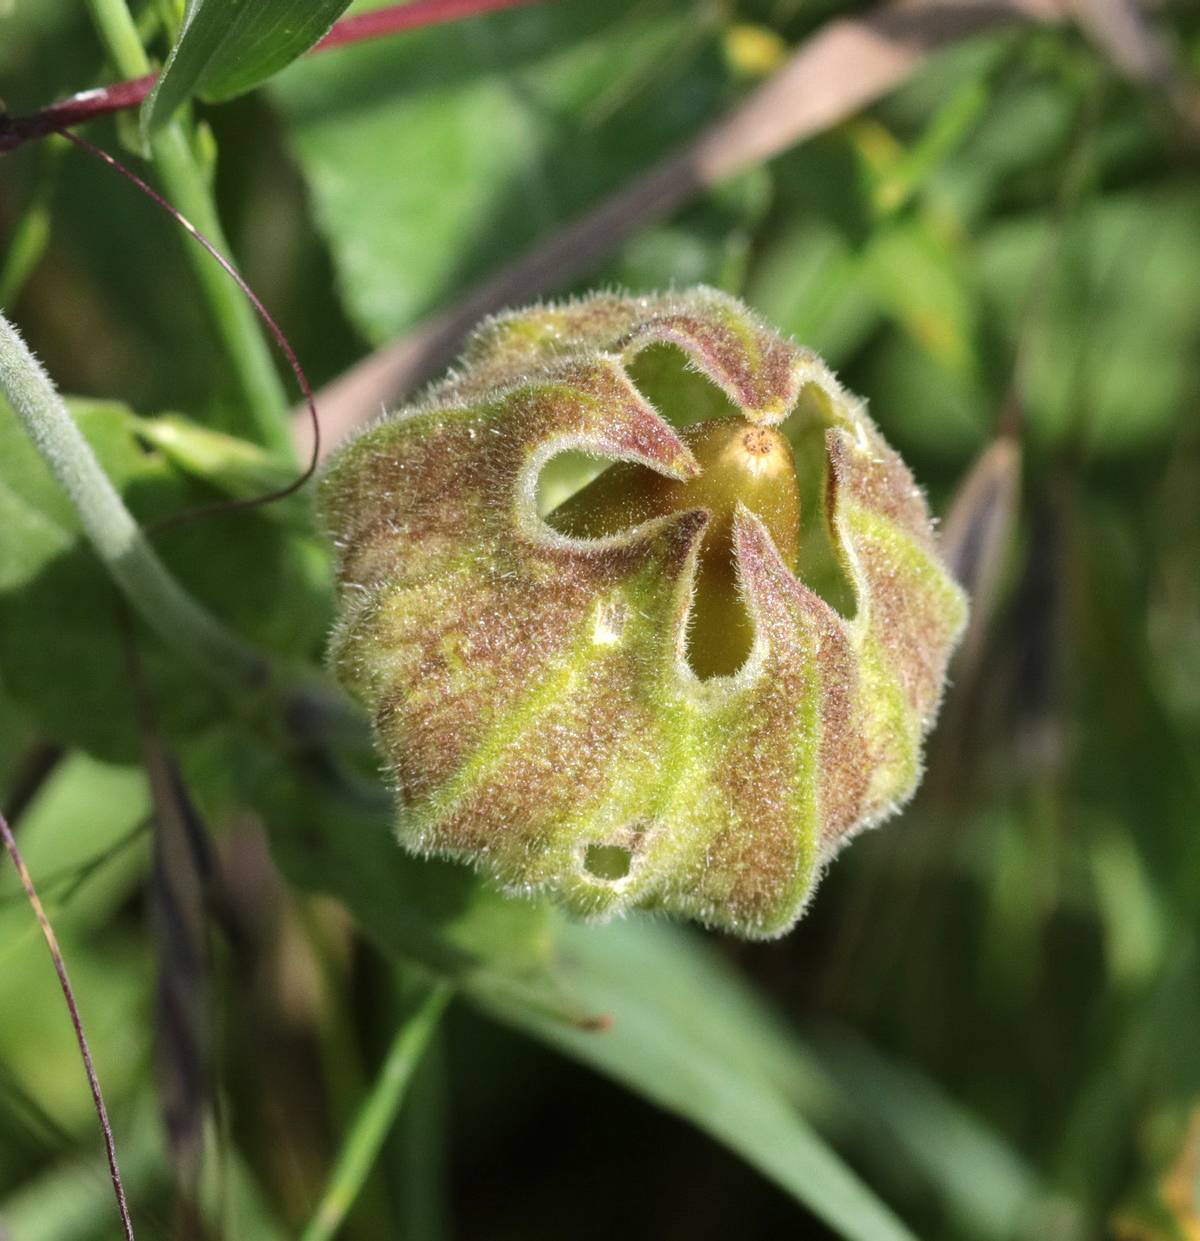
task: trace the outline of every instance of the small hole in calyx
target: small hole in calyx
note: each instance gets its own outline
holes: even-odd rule
[[[592,843],[585,847],[583,859],[583,868],[590,877],[607,882],[616,882],[628,877],[632,867],[633,857],[633,850],[625,845]]]

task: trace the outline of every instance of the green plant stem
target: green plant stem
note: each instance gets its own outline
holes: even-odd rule
[[[124,0],[88,0],[88,5],[95,25],[108,53],[120,73],[128,77],[139,77],[151,72],[152,67],[143,45],[135,23]]]
[[[39,188],[34,201],[29,204],[13,232],[5,260],[0,270],[0,306],[12,306],[33,269],[44,253],[50,237],[50,221],[46,195]]]
[[[288,406],[287,396],[254,312],[238,287],[204,251],[194,244],[188,244],[187,253],[206,296],[220,336],[232,364],[257,437],[267,447],[291,459],[294,455],[286,413]],[[231,253],[205,180],[196,163],[180,123],[172,122],[151,142],[156,164],[173,205],[225,256]]]
[[[286,392],[251,306],[218,265],[198,247],[188,244],[188,256],[207,301],[219,335],[228,356],[257,438],[266,446],[291,458],[294,452],[288,428]],[[175,120],[149,143],[155,164],[169,200],[220,252],[230,254],[205,176],[198,165],[182,125]],[[125,0],[87,0],[93,22],[120,74],[137,78],[153,71]]]
[[[45,251],[50,239],[51,217],[50,203],[54,187],[57,167],[67,146],[61,137],[55,136],[42,145],[30,201],[26,204],[12,235],[0,271],[0,308],[12,306]]]
[[[399,1116],[394,1137],[393,1186],[397,1216],[394,1228],[394,1241],[438,1241],[447,1235],[445,1203],[445,1176],[448,1145],[446,1110],[448,1106],[445,1055],[439,1039],[433,1038],[413,1078],[405,1105]]]
[[[162,564],[108,478],[53,385],[14,327],[0,314],[0,388],[40,454],[73,503],[86,536],[132,607],[162,640],[231,690],[259,689],[266,684],[271,670],[268,658],[236,636],[183,589]]]
[[[399,1027],[379,1076],[358,1115],[342,1149],[319,1207],[302,1235],[301,1241],[332,1241],[366,1180],[394,1121],[412,1076],[453,992],[449,983],[435,984],[418,1010]]]

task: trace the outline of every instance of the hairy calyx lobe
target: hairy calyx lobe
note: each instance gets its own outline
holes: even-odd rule
[[[607,537],[654,518],[689,510],[703,510],[709,517],[698,553],[688,633],[688,662],[699,678],[733,674],[743,664],[753,645],[753,626],[739,591],[733,536],[735,515],[740,504],[761,519],[785,564],[796,570],[800,514],[799,489],[791,444],[779,431],[736,415],[692,425],[679,433],[699,467],[695,475],[682,481],[633,463],[617,463],[554,511],[548,520],[560,532],[582,538]]]

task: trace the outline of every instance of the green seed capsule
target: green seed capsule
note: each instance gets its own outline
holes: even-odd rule
[[[907,468],[818,357],[779,338],[733,299],[703,289],[656,298],[601,297],[507,314],[481,327],[454,373],[421,404],[375,424],[336,454],[321,484],[322,514],[337,548],[341,613],[330,652],[339,677],[369,707],[399,795],[398,835],[411,849],[469,860],[517,891],[545,891],[581,916],[604,917],[633,907],[671,912],[754,938],[780,934],[799,917],[822,868],[852,834],[892,813],[917,786],[922,739],[934,720],[949,657],[965,620],[965,600],[940,559],[927,507]],[[854,607],[843,616],[807,585],[797,560],[801,502],[788,434],[808,436],[814,419],[825,427],[825,487],[804,501],[819,506]],[[644,348],[675,346],[740,412],[675,432],[638,390],[627,368]],[[544,520],[536,513],[538,479],[547,461],[571,449],[617,463]]]

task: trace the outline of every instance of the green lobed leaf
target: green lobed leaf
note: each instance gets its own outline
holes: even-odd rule
[[[654,161],[721,109],[726,78],[715,41],[717,7],[674,0],[616,0],[611,4],[556,3],[467,20],[354,47],[293,65],[272,87],[311,193],[318,225],[328,239],[349,314],[373,341],[402,330]]]
[[[320,39],[348,6],[350,0],[189,0],[180,31],[156,86],[144,102],[141,114],[142,131],[148,138],[163,127],[189,98],[199,93],[207,100],[223,100],[246,92],[294,60]]]
[[[73,508],[6,407],[0,404],[0,665],[6,690],[46,738],[115,761],[131,760],[139,753],[124,636],[126,623],[117,590],[81,535]],[[182,583],[244,635],[286,657],[314,657],[327,623],[329,600],[324,556],[313,538],[298,536],[262,511],[237,514],[186,524],[156,536],[156,547]],[[206,432],[181,437],[177,422],[140,419],[118,403],[76,402],[72,409],[101,463],[138,518],[150,522],[231,496],[271,490],[272,464],[236,440]],[[152,693],[169,733],[193,732],[219,718],[227,708],[207,685],[155,643],[144,643],[141,652]]]

